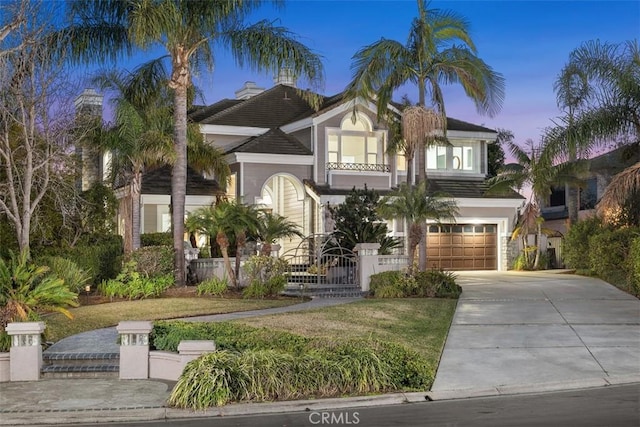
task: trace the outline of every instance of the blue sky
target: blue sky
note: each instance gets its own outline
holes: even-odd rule
[[[497,71],[502,73],[506,80],[506,98],[501,113],[493,119],[476,114],[474,106],[458,88],[448,88],[445,93],[445,103],[450,116],[495,128],[505,128],[513,131],[517,142],[523,143],[528,138],[538,140],[542,129],[552,124],[551,120],[560,115],[553,90],[553,81],[568,58],[569,53],[584,41],[598,39],[615,43],[640,38],[640,1],[505,1],[432,1],[431,8],[451,9],[465,16],[471,22],[471,33],[480,57]],[[289,0],[282,11],[266,6],[255,13],[249,22],[265,19],[275,20],[298,35],[301,41],[324,57],[326,76],[323,93],[330,95],[342,91],[349,81],[351,58],[358,49],[383,37],[405,42],[411,21],[417,12],[416,0],[321,0]],[[224,98],[234,98],[234,92],[247,81],[254,81],[260,86],[268,88],[273,85],[272,76],[257,74],[247,69],[238,69],[226,51],[216,50],[216,69],[212,72],[201,70],[195,81],[204,93],[207,105]],[[414,88],[408,87],[399,92],[397,98],[406,93],[413,101],[418,100]]]
[[[524,142],[527,138],[538,139],[542,129],[551,124],[550,120],[560,114],[555,101],[553,82],[572,50],[584,41],[597,38],[612,42],[619,42],[640,37],[640,1],[434,1],[430,7],[453,10],[463,15],[470,21],[472,36],[482,59],[506,77],[506,97],[502,112],[495,118],[479,116],[471,102],[467,100],[461,90],[447,89],[445,101],[450,116],[489,126],[511,129],[515,134],[517,141]],[[284,10],[276,11],[267,6],[255,15],[256,19],[275,19],[301,37],[302,41],[323,56],[326,69],[325,94],[333,94],[342,91],[351,78],[350,68],[351,58],[358,49],[383,37],[405,42],[411,21],[417,12],[416,0],[374,1],[335,0],[312,1],[294,0],[288,2]],[[233,98],[235,90],[249,79],[266,88],[273,86],[272,76],[260,76],[248,70],[238,70],[230,58],[218,51],[216,70],[211,75],[203,73],[198,82],[205,93],[207,104],[226,97]],[[407,87],[405,92],[415,101],[418,96],[413,88]]]

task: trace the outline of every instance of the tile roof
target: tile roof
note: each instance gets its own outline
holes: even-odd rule
[[[162,166],[164,167],[155,168],[143,174],[141,194],[151,194],[162,195],[171,194],[171,166]],[[196,172],[188,166],[187,171],[187,195],[214,195],[222,191],[219,186],[216,180],[205,179],[202,175]]]
[[[272,128],[276,128],[305,117],[311,116],[316,111],[299,95],[300,89],[284,85],[277,85],[272,88],[250,98],[231,104],[230,100],[224,100],[209,107],[213,113],[203,118],[204,113],[194,116],[194,120],[202,124],[211,124],[235,126],[246,126]],[[219,110],[220,103],[229,103],[229,108]],[[200,120],[195,120],[196,116]]]
[[[516,192],[511,190],[507,193],[494,195],[487,195],[488,184],[483,180],[442,179],[427,178],[428,190],[433,193],[439,192],[447,194],[452,197],[457,198],[497,198],[524,199],[524,197]]]
[[[312,155],[312,152],[294,137],[285,133],[279,129],[272,129],[262,135],[251,137],[228,151],[226,153],[238,153],[236,152],[251,153],[277,154],[288,155]]]

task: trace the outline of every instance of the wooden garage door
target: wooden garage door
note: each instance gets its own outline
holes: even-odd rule
[[[493,224],[475,225],[469,224],[455,225],[429,225],[427,235],[427,263],[430,268],[438,268],[452,270],[497,270],[497,226]]]

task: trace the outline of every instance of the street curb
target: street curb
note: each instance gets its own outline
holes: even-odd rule
[[[348,408],[355,408],[415,403],[452,400],[565,391],[621,385],[640,384],[640,374],[629,376],[615,376],[571,381],[543,383],[525,386],[506,386],[484,389],[443,390],[426,392],[396,393],[382,395],[276,402],[230,404],[225,406],[199,411],[161,407],[149,408],[119,408],[59,411],[41,411],[1,412],[0,425],[22,425],[127,422],[222,417],[297,412],[327,411]]]
[[[582,389],[604,387],[615,385],[640,384],[640,374],[636,375],[614,376],[603,378],[595,378],[567,381],[550,382],[521,386],[517,385],[505,386],[498,386],[494,388],[480,389],[460,389],[429,391],[427,395],[429,399],[434,401],[464,399],[483,397],[491,397],[515,395],[567,391]]]

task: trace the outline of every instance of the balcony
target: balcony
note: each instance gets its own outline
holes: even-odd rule
[[[350,189],[354,187],[362,187],[366,184],[368,188],[380,190],[385,190],[391,188],[391,175],[390,166],[385,164],[350,163],[336,162],[330,162],[326,164],[327,176],[327,183],[334,188],[339,188]]]
[[[390,168],[388,164],[375,164],[355,163],[351,163],[329,162],[327,165],[327,170],[357,171],[389,172],[390,172]]]

